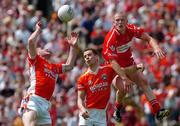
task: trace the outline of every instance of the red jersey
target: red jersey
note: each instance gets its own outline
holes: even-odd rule
[[[58,74],[62,73],[62,64],[53,64],[48,62],[40,56],[38,54],[35,59],[31,59],[28,57],[29,68],[30,74],[30,86],[28,90],[28,93],[33,93],[44,98],[48,100],[50,99],[53,93],[55,86],[56,80],[58,76]]]
[[[82,75],[80,77],[78,81],[78,90],[84,90],[86,93],[86,99],[85,104],[87,108],[105,109],[109,100],[111,88],[111,85],[112,81],[116,74],[115,72],[110,65],[105,65],[107,66],[100,66],[97,73],[96,73],[89,71],[88,71]]]
[[[126,67],[130,66],[134,64],[134,59],[132,57],[132,53],[130,48],[132,44],[131,39],[132,41],[133,37],[140,38],[144,31],[143,29],[132,24],[127,24],[126,26],[126,30],[124,34],[122,34],[114,27],[109,31],[105,38],[104,43],[103,52],[103,56],[106,61],[113,59],[117,61],[121,67]]]

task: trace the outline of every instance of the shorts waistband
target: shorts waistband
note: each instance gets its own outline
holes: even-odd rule
[[[86,110],[93,111],[106,111],[106,109],[99,109],[93,108],[89,108]]]
[[[33,96],[40,99],[45,102],[49,103],[49,99],[48,101],[47,99],[35,94],[32,94],[32,96]]]

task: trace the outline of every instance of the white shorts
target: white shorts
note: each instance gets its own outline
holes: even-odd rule
[[[28,101],[26,99],[25,102],[22,103],[25,104],[26,104],[26,108],[32,110],[36,111],[37,113],[37,120],[36,124],[38,125],[47,124],[51,124],[52,122],[51,123],[51,118],[49,113],[49,109],[51,106],[50,102],[43,98],[37,95],[34,94],[30,95]],[[23,112],[22,115],[24,112],[23,110]],[[23,98],[22,102],[23,100],[24,100]],[[21,109],[23,109],[22,107]]]
[[[106,110],[104,109],[88,109],[89,114],[89,118],[85,120],[82,116],[81,112],[80,114],[79,112],[79,126],[107,126],[106,114]]]

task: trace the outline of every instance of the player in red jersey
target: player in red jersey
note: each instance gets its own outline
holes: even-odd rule
[[[161,107],[154,94],[153,94],[151,89],[147,82],[147,81],[142,73],[143,72],[137,71],[133,73],[128,73],[123,70],[126,68],[132,66],[135,64],[134,60],[132,56],[131,48],[130,48],[132,43],[131,41],[134,37],[142,40],[149,43],[153,49],[154,52],[158,58],[162,58],[165,56],[163,51],[162,51],[158,45],[155,40],[146,33],[145,33],[143,29],[132,24],[128,24],[127,15],[123,12],[119,12],[121,13],[117,13],[114,15],[114,19],[113,26],[106,36],[104,41],[103,56],[105,60],[111,64],[113,68],[120,77],[117,77],[116,80],[117,83],[121,83],[124,85],[124,89],[117,91],[118,100],[116,102],[116,107],[117,109],[114,114],[114,119],[115,117],[116,121],[121,121],[120,110],[122,107],[122,100],[125,95],[130,89],[132,85],[132,83],[134,83],[141,87],[150,103],[158,120],[162,120],[165,117],[169,115],[169,111],[165,109],[161,108]]]
[[[48,60],[51,54],[51,52],[47,49],[41,49],[36,47],[37,44],[36,41],[41,32],[41,22],[36,23],[36,29],[31,35],[28,40],[28,58],[30,77],[30,86],[28,89],[27,94],[23,99],[21,103],[21,106],[20,111],[22,115],[24,126],[33,126],[37,125],[50,126],[51,124],[51,119],[48,110],[50,107],[50,103],[49,101],[53,93],[55,86],[56,81],[58,74],[63,73],[72,69],[77,55],[76,42],[77,44],[78,35],[75,33],[71,33],[71,35],[68,40],[68,42],[70,45],[70,52],[66,64],[55,64],[51,63]]]
[[[86,72],[80,76],[80,77],[78,81],[78,87],[77,85],[78,91],[78,97],[79,117],[79,125],[82,126],[91,126],[95,125],[102,126],[107,126],[106,119],[106,110],[110,96],[111,86],[112,81],[117,74],[116,73],[113,69],[110,64],[100,66],[98,61],[99,57],[97,53],[94,49],[89,48],[84,51],[83,55],[86,65],[87,63],[88,68]],[[138,70],[136,66],[132,66],[131,71],[136,71]],[[114,86],[118,87],[116,88],[120,87],[120,83],[115,83],[118,84]],[[127,71],[128,73],[128,68]]]

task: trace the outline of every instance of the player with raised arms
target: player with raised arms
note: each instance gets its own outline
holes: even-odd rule
[[[127,18],[127,16],[125,12],[119,12],[114,15],[113,20],[113,26],[106,36],[104,42],[103,52],[103,56],[106,61],[106,62],[110,63],[113,68],[119,76],[116,79],[116,83],[124,84],[119,89],[120,89],[117,93],[118,98],[116,101],[116,109],[117,109],[114,114],[114,118],[120,123],[121,119],[120,111],[122,107],[122,102],[125,95],[130,89],[134,83],[140,87],[141,87],[145,94],[153,109],[155,115],[158,120],[161,120],[169,115],[169,111],[166,109],[162,108],[157,100],[150,87],[142,72],[138,71],[134,72],[127,72],[124,70],[128,68],[135,65],[134,58],[133,60],[131,48],[132,42],[133,37],[141,39],[144,42],[148,42],[151,46],[153,49],[153,51],[159,59],[165,57],[164,53],[158,45],[156,41],[146,33],[144,31],[142,28],[138,27],[133,24],[129,24]]]
[[[24,124],[24,126],[33,126],[37,125],[46,126],[51,126],[51,120],[50,115],[48,111],[50,107],[50,100],[52,96],[55,87],[56,81],[58,74],[66,72],[71,70],[73,67],[78,52],[76,46],[78,38],[78,35],[75,33],[71,33],[71,35],[67,40],[70,46],[70,49],[69,56],[66,63],[64,64],[55,64],[50,62],[49,59],[52,54],[49,49],[37,48],[37,42],[36,42],[38,37],[41,33],[41,22],[36,23],[36,28],[35,30],[31,35],[28,40],[28,59],[30,78],[30,86],[27,91],[27,93],[24,97],[21,103],[21,107],[20,107],[19,111],[22,115],[22,119]]]

